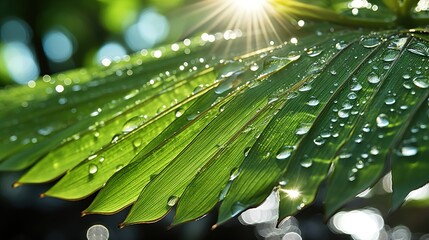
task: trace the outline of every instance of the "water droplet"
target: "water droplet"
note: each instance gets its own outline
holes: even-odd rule
[[[428,47],[424,44],[420,42],[417,42],[410,45],[407,50],[412,53],[422,56],[429,56],[429,47]]]
[[[374,155],[378,155],[380,152],[378,148],[374,146],[374,148],[373,146],[370,150],[370,154],[376,156]]]
[[[305,158],[300,161],[300,165],[305,168],[307,168],[311,167],[313,162],[311,158],[305,157],[303,157]]]
[[[182,113],[183,110],[180,108],[178,108],[175,112],[175,116],[178,118],[183,115],[183,111]]]
[[[291,99],[296,98],[299,94],[299,92],[295,91],[290,92],[287,96],[287,99]]]
[[[243,71],[236,71],[238,72],[234,72],[231,76],[229,76],[217,86],[215,90],[214,90],[216,94],[222,94],[227,91],[236,87],[240,85],[242,78],[238,77],[242,74],[243,74]]]
[[[312,97],[307,103],[307,105],[311,106],[314,107],[312,106],[317,106],[320,102],[319,100],[314,97]]]
[[[382,40],[380,38],[376,37],[365,37],[360,40],[360,43],[366,48],[373,48],[381,44]]]
[[[307,83],[303,84],[299,89],[300,92],[305,92],[311,90],[312,88],[311,84]]]
[[[415,85],[420,88],[427,89],[425,88],[429,88],[429,77],[427,76],[418,76],[413,79],[414,86]]]
[[[93,175],[94,174],[98,171],[98,168],[96,164],[89,164],[88,169],[89,174]]]
[[[102,163],[106,160],[105,159],[102,155],[99,159],[99,162]]]
[[[219,201],[222,201],[226,196],[229,191],[230,187],[231,187],[232,181],[228,181],[224,188],[221,191],[218,198],[219,198]]]
[[[96,158],[97,156],[97,154],[92,154],[94,155],[90,155],[88,158],[88,160],[92,160]]]
[[[313,140],[314,143],[319,146],[324,144],[326,141],[325,139],[320,136],[319,136],[317,137]]]
[[[92,225],[87,231],[86,236],[88,240],[108,240],[109,238],[109,232],[108,230],[105,226],[101,225]]]
[[[356,166],[357,169],[362,169],[364,166],[364,162],[362,160],[358,160],[360,161],[357,161]]]
[[[381,128],[387,127],[389,124],[388,118],[386,114],[381,114],[377,116],[376,121],[377,126]]]
[[[393,105],[396,101],[396,99],[392,96],[390,96],[385,99],[385,104],[388,105]]]
[[[362,89],[362,85],[359,83],[353,83],[351,86],[351,91],[360,91]]]
[[[230,175],[230,179],[228,180],[232,181],[238,177],[240,173],[240,171],[238,167],[236,167],[232,169]]]
[[[188,115],[187,118],[188,121],[191,121],[197,118],[200,114],[199,110],[197,113]]]
[[[395,39],[389,43],[388,47],[389,49],[400,50],[403,48],[407,41],[407,38],[405,37],[401,38],[399,38]]]
[[[371,84],[376,84],[380,82],[380,78],[375,72],[371,72],[368,76],[368,82],[373,83]]]
[[[400,51],[394,50],[388,50],[384,53],[383,57],[383,61],[387,62],[391,62],[395,60],[396,60],[400,53]]]
[[[133,140],[133,146],[136,148],[140,147],[142,143],[142,139],[141,138],[137,138]]]
[[[111,142],[112,143],[117,143],[118,139],[119,141],[120,134],[117,134],[113,136]]]
[[[250,70],[253,71],[257,71],[259,69],[259,65],[255,63],[254,63],[250,66]]]
[[[146,116],[136,116],[130,119],[124,124],[122,129],[123,133],[128,133],[132,131],[137,128],[145,122],[146,122],[147,118]]]
[[[344,41],[339,41],[341,42],[336,43],[335,47],[337,50],[341,50],[347,47],[348,44]]]
[[[295,133],[297,134],[295,135],[303,135],[307,133],[310,129],[312,125],[311,123],[301,123]]]
[[[298,51],[293,51],[289,52],[287,56],[285,57],[289,60],[293,61],[297,60],[301,57],[301,53]]]
[[[350,181],[354,181],[356,178],[356,174],[358,171],[358,169],[356,168],[352,168],[348,173],[348,180]]]
[[[203,85],[199,85],[195,87],[192,93],[192,95],[194,95],[198,93],[204,89],[204,86]]]
[[[339,117],[344,119],[349,117],[350,115],[349,110],[347,109],[342,109],[338,111],[338,115]]]
[[[236,202],[232,205],[231,210],[231,216],[235,216],[242,212],[246,209],[246,206],[243,204],[239,202]]]
[[[169,207],[173,207],[178,201],[178,197],[174,196],[170,196],[167,202],[167,204]]]
[[[400,155],[403,156],[415,156],[418,152],[418,148],[412,145],[407,144],[407,145],[402,146],[400,149]]]
[[[347,97],[348,99],[353,100],[357,99],[357,94],[353,92],[350,92]]]
[[[116,166],[115,171],[116,172],[120,171],[124,166],[123,164],[120,164]]]
[[[244,149],[244,156],[247,157],[251,149],[251,147],[248,147]]]
[[[323,52],[323,48],[322,50],[319,46],[314,46],[308,49],[306,49],[306,51],[307,55],[311,57],[315,57],[319,55]]]
[[[278,152],[276,156],[277,159],[281,160],[286,159],[290,157],[295,148],[295,146],[283,146]]]

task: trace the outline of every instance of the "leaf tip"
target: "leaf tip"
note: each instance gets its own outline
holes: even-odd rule
[[[118,225],[119,229],[122,229],[128,225],[128,224],[124,222],[122,223],[121,223]]]
[[[46,194],[44,193],[42,193],[38,196],[41,198],[45,198],[46,196]]]
[[[13,188],[17,188],[23,185],[21,182],[14,182],[12,185]]]

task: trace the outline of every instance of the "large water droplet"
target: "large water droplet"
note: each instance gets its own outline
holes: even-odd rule
[[[393,105],[396,101],[396,99],[392,96],[388,96],[385,100],[385,104],[388,105]]]
[[[298,51],[291,51],[291,53],[290,51],[286,57],[288,59],[292,61],[298,60],[301,56],[301,53]]]
[[[88,169],[89,174],[93,175],[93,174],[97,173],[98,169],[97,165],[95,164],[89,164]]]
[[[243,204],[239,202],[236,202],[232,205],[231,210],[231,216],[235,216],[242,212],[246,209],[246,206]]]
[[[323,52],[323,48],[322,50],[319,46],[314,46],[308,49],[306,49],[306,51],[307,55],[311,57],[315,57],[319,55]]]
[[[380,38],[376,37],[365,37],[361,39],[360,42],[365,48],[373,48],[381,44],[382,40]]]
[[[314,143],[319,146],[324,144],[326,141],[325,139],[320,136],[319,136],[317,137],[313,140]]]
[[[238,167],[236,167],[232,169],[230,175],[230,179],[228,180],[232,181],[238,177],[240,173],[240,171]]]
[[[278,152],[276,156],[277,159],[281,160],[286,159],[290,157],[295,148],[294,146],[283,146]]]
[[[228,181],[224,188],[221,191],[219,195],[219,201],[222,201],[226,196],[231,186],[232,182],[233,181]]]
[[[413,79],[413,82],[417,87],[422,88],[424,89],[429,88],[429,77],[427,76],[418,76]]]
[[[342,109],[338,111],[338,115],[339,117],[344,119],[349,117],[350,115],[349,110],[347,109]]]
[[[376,84],[380,82],[380,78],[375,72],[371,72],[368,76],[368,82],[373,83],[371,84]]]
[[[313,162],[311,158],[305,157],[300,161],[300,165],[305,168],[308,168],[312,166]]]
[[[303,84],[299,89],[300,92],[305,92],[311,90],[312,88],[311,84],[307,83]]]
[[[313,97],[307,102],[307,105],[312,106],[317,106],[320,102],[317,98]]]
[[[311,123],[301,123],[295,133],[298,135],[303,135],[307,133],[310,129],[312,125]]]
[[[403,156],[415,156],[418,152],[418,148],[412,145],[407,144],[407,145],[402,146],[400,149],[400,155]]]
[[[378,115],[376,119],[376,123],[378,127],[383,128],[388,126],[389,125],[389,121],[387,115],[382,113],[383,114]]]
[[[351,90],[354,91],[360,91],[362,89],[362,85],[361,84],[356,82],[357,83],[353,83],[351,86]]]
[[[167,202],[167,205],[171,207],[173,207],[178,201],[178,197],[176,196],[170,196]]]
[[[92,225],[87,231],[86,236],[88,240],[108,240],[109,238],[109,232],[108,230],[105,226],[101,225]]]
[[[412,53],[422,56],[429,56],[429,47],[428,47],[424,44],[420,42],[417,42],[410,45],[407,50]]]
[[[141,125],[145,122],[146,122],[147,118],[146,116],[137,116],[128,120],[124,125],[122,129],[123,133],[128,133],[132,131]]]
[[[239,76],[244,72],[242,71],[237,71],[239,72],[235,72],[230,76],[222,82],[220,83],[218,87],[214,90],[216,94],[221,94],[240,85],[241,81],[241,79]]]
[[[344,41],[341,41],[337,43],[336,44],[335,46],[337,50],[341,50],[347,47],[348,44]]]
[[[387,62],[391,62],[395,60],[396,60],[400,53],[400,51],[394,50],[388,50],[384,53],[383,57],[383,61]]]

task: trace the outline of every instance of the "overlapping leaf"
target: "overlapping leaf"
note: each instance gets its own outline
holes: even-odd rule
[[[428,182],[426,160],[428,153],[428,146],[429,45],[426,30],[400,30],[370,33],[360,30],[336,30],[328,28],[318,30],[318,36],[299,37],[297,44],[286,43],[257,50],[248,49],[243,38],[228,41],[219,40],[214,43],[193,39],[194,44],[185,43],[136,55],[105,68],[67,73],[38,80],[34,88],[21,87],[1,91],[0,128],[4,137],[0,141],[0,170],[17,170],[32,167],[18,180],[18,184],[47,182],[63,176],[45,195],[67,199],[81,199],[101,189],[84,214],[98,213],[111,214],[133,205],[124,224],[158,221],[177,205],[174,225],[202,217],[220,201],[219,224],[249,208],[259,204],[274,190],[280,193],[280,217],[293,214],[312,202],[322,182],[327,181],[326,199],[327,213],[332,213],[360,192],[371,186],[387,171],[392,170],[394,207],[399,206],[410,191]],[[230,43],[234,52],[218,56],[211,49]],[[210,50],[214,57],[206,58]]]

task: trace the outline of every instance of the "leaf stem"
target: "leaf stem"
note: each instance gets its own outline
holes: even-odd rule
[[[282,13],[294,15],[298,17],[304,17],[311,18],[317,20],[321,20],[328,21],[339,24],[353,26],[361,26],[377,28],[384,27],[391,27],[395,26],[395,22],[392,20],[383,20],[367,18],[361,18],[351,17],[339,14],[334,11],[322,8],[317,6],[304,3],[293,0],[283,0],[281,1],[275,1],[276,7],[280,9]]]

